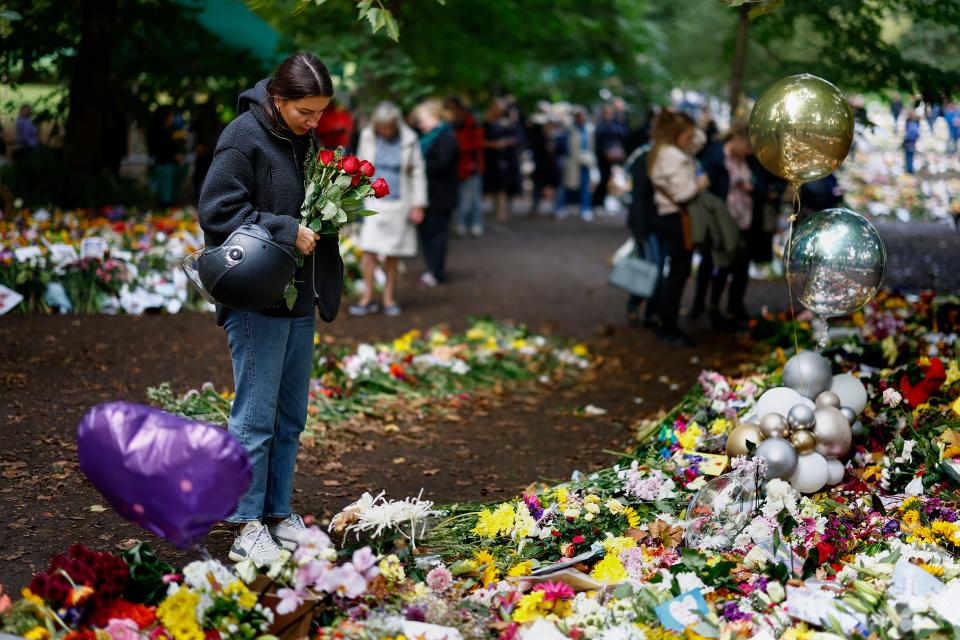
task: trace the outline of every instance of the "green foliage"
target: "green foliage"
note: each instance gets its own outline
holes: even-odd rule
[[[596,0],[585,13],[582,4],[571,0],[517,0],[510,2],[489,2],[485,0],[459,0],[440,7],[431,3],[395,3],[394,15],[403,37],[398,42],[369,36],[371,21],[357,22],[357,6],[344,2],[324,2],[319,8],[312,2],[289,0],[253,7],[284,36],[286,48],[312,50],[329,63],[342,79],[338,88],[350,88],[359,102],[366,105],[387,97],[407,107],[425,96],[460,92],[485,101],[497,89],[511,92],[527,103],[546,97],[593,103],[598,100],[598,91],[604,87],[631,97],[643,98],[657,67],[644,56],[652,41],[652,31],[647,25],[648,2],[633,0]],[[377,1],[360,7],[379,8]],[[299,9],[297,20],[289,19]]]

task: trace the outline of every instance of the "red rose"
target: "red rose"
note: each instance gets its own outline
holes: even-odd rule
[[[334,151],[325,149],[319,151],[317,159],[321,164],[325,166],[329,166],[333,162],[334,158]]]
[[[371,185],[374,191],[375,198],[382,198],[386,196],[390,193],[389,187],[386,181],[382,178],[377,178]]]
[[[368,177],[372,177],[375,173],[375,167],[368,160],[364,160],[360,162],[360,171],[364,176]]]
[[[585,538],[581,535],[577,535],[572,538],[572,542],[575,544],[580,544],[584,542],[585,542]]]
[[[360,173],[357,173],[357,174],[353,176],[351,183],[351,187],[356,187],[361,181],[363,177]]]
[[[342,158],[340,165],[341,170],[350,175],[356,174],[360,169],[360,162],[356,156],[352,155],[349,155]]]

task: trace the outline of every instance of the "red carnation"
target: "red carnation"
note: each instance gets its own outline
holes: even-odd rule
[[[350,175],[356,174],[360,169],[360,161],[355,155],[348,155],[341,159],[339,167],[342,171]]]
[[[364,176],[368,177],[372,177],[375,173],[375,168],[373,164],[366,160],[360,161],[360,171]]]
[[[575,544],[580,544],[584,542],[585,542],[585,538],[581,535],[577,535],[572,538],[572,542]]]
[[[910,406],[915,408],[926,401],[939,390],[946,380],[946,373],[942,361],[935,357],[930,359],[930,363],[924,372],[924,376],[917,384],[912,384],[908,375],[903,375],[899,384],[900,390]]]
[[[325,149],[319,151],[317,159],[321,164],[325,166],[329,166],[334,160],[334,151]]]
[[[389,186],[383,178],[379,178],[371,184],[376,198],[382,198],[390,194]]]

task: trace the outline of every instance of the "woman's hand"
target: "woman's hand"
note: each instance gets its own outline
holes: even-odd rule
[[[313,252],[316,246],[316,243],[320,236],[315,232],[303,225],[298,226],[298,233],[295,245],[297,249],[301,254],[306,256]]]
[[[409,218],[412,223],[418,225],[423,221],[425,215],[423,209],[419,207],[415,207],[410,210]]]

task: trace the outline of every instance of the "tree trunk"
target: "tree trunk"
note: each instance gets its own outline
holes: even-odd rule
[[[110,109],[112,101],[110,82],[113,53],[117,43],[116,17],[119,11],[119,0],[83,0],[81,8],[81,38],[73,65],[69,89],[69,110],[65,135],[65,159],[69,169],[81,175],[95,175],[103,168],[102,134],[105,113]]]
[[[736,31],[734,54],[733,53],[729,99],[732,117],[736,115],[741,96],[746,59],[746,47],[749,23],[749,4],[744,4],[739,7],[739,18]]]

